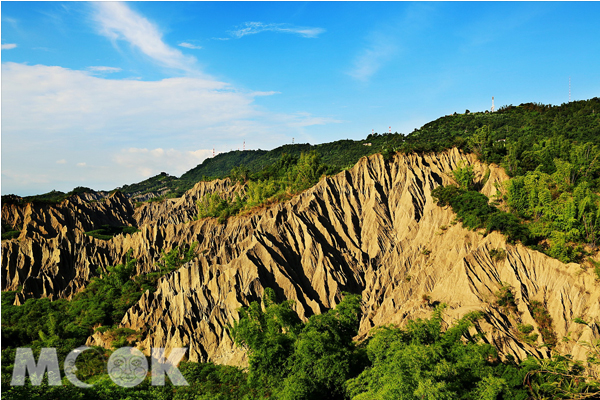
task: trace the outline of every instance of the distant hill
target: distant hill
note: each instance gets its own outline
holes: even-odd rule
[[[228,177],[234,167],[245,167],[252,176],[272,165],[285,154],[297,157],[304,152],[317,151],[321,156],[322,162],[329,166],[328,172],[333,173],[353,165],[362,157],[377,153],[387,154],[398,151],[423,153],[437,152],[454,147],[473,152],[473,139],[484,126],[487,130],[486,143],[480,143],[482,160],[502,164],[509,156],[517,160],[526,159],[513,171],[507,167],[509,174],[520,174],[536,168],[541,160],[530,160],[530,152],[535,144],[552,137],[560,137],[569,142],[600,144],[600,97],[594,99],[571,102],[556,106],[533,103],[525,103],[518,106],[509,105],[501,108],[496,112],[472,112],[457,113],[439,118],[408,134],[373,134],[362,140],[342,140],[316,145],[306,144],[287,144],[269,151],[261,150],[230,151],[207,159],[178,178],[163,172],[146,180],[116,188],[129,196],[147,198],[159,196],[168,197],[178,197],[198,182]],[[55,202],[60,201],[76,191],[88,188],[77,188],[69,193],[53,191],[45,194],[20,198],[19,201]],[[13,198],[2,196],[3,201],[15,202]]]
[[[400,134],[390,134],[378,135],[371,135],[366,139],[357,141],[349,140],[342,140],[317,145],[303,144],[287,144],[269,151],[263,150],[257,150],[233,151],[219,154],[213,158],[208,158],[204,162],[185,173],[179,178],[172,177],[164,172],[141,182],[119,188],[124,194],[131,195],[159,191],[168,188],[167,197],[178,197],[191,188],[196,182],[224,178],[229,176],[233,167],[245,166],[252,175],[274,164],[285,154],[298,157],[303,153],[315,151],[321,155],[323,163],[330,166],[332,173],[353,165],[362,157],[381,152],[385,147],[395,143],[401,143],[404,137]]]

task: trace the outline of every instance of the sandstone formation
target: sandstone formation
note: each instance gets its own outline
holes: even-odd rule
[[[243,365],[245,352],[235,348],[224,326],[237,319],[237,309],[261,297],[265,287],[272,287],[280,299],[295,299],[296,310],[303,319],[335,306],[345,292],[362,293],[363,309],[359,338],[364,338],[374,326],[403,323],[409,318],[429,317],[434,303],[447,303],[446,316],[448,323],[472,310],[486,311],[486,317],[477,327],[502,353],[522,358],[528,353],[547,355],[540,336],[536,343],[526,344],[519,340],[518,323],[531,324],[537,328],[528,306],[535,300],[543,303],[553,319],[558,339],[573,331],[572,337],[590,341],[599,325],[584,326],[573,323],[575,317],[600,323],[600,287],[591,272],[578,264],[564,264],[523,246],[507,244],[502,234],[468,231],[455,221],[453,211],[437,206],[431,196],[432,188],[452,183],[452,170],[469,163],[482,183],[484,194],[494,196],[500,183],[507,178],[501,168],[481,164],[473,157],[454,150],[435,155],[397,155],[388,163],[379,155],[361,159],[354,167],[324,180],[291,200],[220,224],[214,219],[194,220],[196,200],[211,192],[231,194],[244,189],[225,180],[198,184],[179,199],[147,204],[134,210],[131,201],[121,196],[106,200],[106,206],[71,199],[54,209],[2,209],[2,223],[24,221],[20,238],[2,242],[2,290],[24,289],[16,301],[35,296],[68,297],[82,288],[98,269],[123,261],[125,253],[132,248],[140,273],[151,271],[162,250],[198,241],[199,257],[160,280],[157,292],[144,294],[139,302],[128,311],[120,325],[142,332],[141,347],[189,347],[189,360]],[[136,225],[141,231],[102,242],[83,234],[102,210],[123,225]],[[511,287],[516,299],[516,310],[508,310],[497,305],[497,293],[503,285]],[[559,349],[583,358],[585,348],[559,340]],[[489,255],[492,249],[505,249],[506,259],[495,260]],[[101,333],[88,338],[88,344],[105,344]]]

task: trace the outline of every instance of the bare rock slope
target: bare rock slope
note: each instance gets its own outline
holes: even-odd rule
[[[297,313],[304,318],[335,306],[344,292],[362,293],[363,311],[359,337],[365,337],[373,327],[392,323],[401,324],[410,318],[429,317],[436,302],[449,304],[445,314],[448,322],[474,310],[486,311],[486,318],[476,327],[503,353],[522,358],[527,352],[542,355],[549,350],[537,348],[543,342],[524,344],[517,329],[519,322],[537,327],[529,308],[532,301],[540,301],[549,312],[558,339],[572,331],[584,341],[599,333],[572,322],[577,316],[587,321],[600,321],[600,288],[593,275],[576,264],[565,264],[520,245],[508,245],[502,235],[495,233],[485,236],[453,224],[453,211],[438,207],[430,195],[433,188],[453,182],[451,171],[463,163],[472,165],[479,180],[489,175],[481,192],[493,197],[497,184],[507,178],[500,168],[479,164],[474,157],[452,150],[435,156],[397,155],[388,163],[379,155],[361,159],[352,169],[326,179],[291,200],[245,216],[231,218],[223,225],[212,219],[193,221],[196,199],[213,191],[232,193],[243,189],[225,180],[198,184],[181,199],[150,204],[123,214],[134,219],[141,232],[118,236],[106,242],[87,237],[77,226],[63,227],[54,238],[25,232],[16,240],[2,242],[2,290],[24,287],[19,301],[32,296],[68,297],[84,286],[96,269],[122,261],[129,248],[137,259],[139,272],[151,270],[161,251],[183,244],[199,242],[199,257],[160,280],[157,292],[145,294],[127,313],[120,324],[142,332],[141,347],[189,347],[189,360],[234,364],[244,364],[244,352],[234,346],[224,326],[236,319],[238,308],[260,298],[265,287],[273,287],[280,298],[295,299]],[[497,305],[497,294],[501,287],[510,287],[516,298],[516,309],[510,310]],[[585,349],[561,342],[563,350],[582,358]],[[494,261],[490,255],[491,249],[505,249],[507,258]],[[105,344],[101,333],[89,338],[88,344]],[[126,207],[127,199],[118,200]]]

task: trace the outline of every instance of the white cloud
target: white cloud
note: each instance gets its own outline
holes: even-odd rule
[[[142,16],[136,13],[123,3],[117,2],[102,2],[91,2],[95,10],[93,17],[98,24],[100,33],[114,41],[125,40],[145,54],[163,66],[191,73],[198,72],[195,66],[197,60],[193,57],[184,55],[180,51],[169,46],[163,42],[161,34],[155,25]]]
[[[239,38],[248,35],[255,34],[266,31],[296,34],[306,38],[315,38],[326,31],[322,28],[300,27],[296,27],[285,24],[279,24],[273,23],[267,24],[260,22],[247,22],[235,30],[228,32],[233,36]]]
[[[119,72],[122,70],[121,68],[104,66],[91,66],[87,68],[87,69],[93,72],[98,72],[103,73],[101,72],[108,73],[114,73]]]
[[[157,148],[150,150],[146,148],[128,148],[120,151],[112,157],[113,162],[120,167],[137,171],[140,177],[147,178],[155,175],[161,172],[167,172],[171,175],[180,175],[201,163],[207,158],[212,156],[212,149],[201,149],[193,151]]]
[[[147,137],[176,132],[199,132],[214,125],[253,117],[258,114],[251,104],[254,98],[254,93],[237,91],[226,83],[206,79],[185,77],[151,81],[104,79],[92,76],[85,72],[41,65],[31,66],[14,63],[3,63],[3,129],[21,131],[40,129],[44,132],[62,132],[66,129],[77,130],[81,134],[104,131],[106,136],[128,133],[143,133]],[[268,95],[258,91],[256,95]]]
[[[7,44],[2,44],[1,47],[2,50],[6,50],[13,49],[17,47],[17,44],[11,43]]]
[[[87,163],[85,162],[81,162],[76,164],[78,168],[79,167],[86,167]]]
[[[191,49],[202,49],[202,46],[193,45],[193,44],[185,42],[181,42],[183,43],[179,43],[178,46]]]
[[[238,90],[223,82],[195,77],[182,77],[151,81],[109,79],[92,75],[89,71],[78,71],[55,66],[31,65],[7,62],[2,64],[2,189],[19,194],[34,194],[54,189],[66,191],[81,185],[103,190],[136,182],[163,171],[178,175],[201,162],[215,148],[218,153],[241,147],[244,140],[248,149],[274,148],[303,127],[340,121],[304,113],[286,114],[273,113],[255,104],[255,98],[277,94],[274,92],[251,92]],[[85,168],[65,168],[66,159],[85,163]],[[122,149],[143,149],[134,152]],[[36,174],[45,179],[35,180]]]

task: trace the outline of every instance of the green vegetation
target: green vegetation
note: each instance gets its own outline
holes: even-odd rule
[[[178,180],[176,177],[170,175],[165,172],[161,172],[161,173],[155,176],[138,183],[129,185],[125,185],[118,189],[125,194],[145,194],[151,192],[159,192],[167,188],[172,188],[174,184],[176,184]],[[175,186],[173,191],[177,191],[177,186]]]
[[[518,335],[519,339],[524,342],[530,345],[535,345],[536,342],[539,334],[533,333],[534,328],[532,325],[528,324],[519,324],[517,325]]]
[[[507,312],[511,312],[515,314],[518,312],[516,301],[513,292],[513,288],[507,284],[503,284],[500,289],[496,293],[496,297],[497,299],[496,304],[500,307],[504,308]]]
[[[335,309],[319,315],[313,315],[306,323],[302,323],[293,309],[290,301],[276,304],[274,290],[266,289],[262,304],[254,302],[247,308],[240,310],[240,320],[230,329],[237,345],[247,347],[249,354],[249,372],[248,381],[250,385],[282,399],[308,399],[312,398],[333,399],[344,398],[344,383],[360,370],[364,361],[362,352],[351,339],[357,334],[360,320],[360,296],[347,294]]]
[[[593,260],[590,258],[589,260],[592,265],[594,269],[594,273],[595,273],[597,277],[597,278],[595,279],[600,280],[600,261],[597,262]]]
[[[482,316],[478,313],[471,313],[460,320],[446,331],[442,331],[442,307],[437,307],[431,320],[422,320],[410,321],[404,329],[389,327],[378,328],[366,347],[371,365],[357,377],[348,381],[347,385],[349,397],[355,400],[372,399],[502,399],[527,399],[527,391],[522,385],[522,372],[516,365],[499,363],[495,347],[480,343],[478,338],[468,335],[468,330],[474,321]]]
[[[308,144],[285,145],[270,151],[233,151],[210,158],[178,178],[163,173],[142,182],[121,188],[124,194],[143,193],[166,193],[150,201],[180,196],[198,181],[230,177],[235,181],[247,183],[246,189],[230,199],[221,194],[203,199],[199,209],[199,215],[216,217],[223,221],[232,215],[254,207],[285,199],[315,183],[322,174],[333,174],[353,165],[363,156],[381,152],[387,160],[396,152],[438,152],[454,147],[477,154],[482,161],[500,164],[512,178],[506,189],[504,213],[491,204],[488,208],[473,182],[473,170],[468,166],[457,169],[455,175],[460,190],[446,192],[442,202],[453,206],[474,202],[456,211],[465,226],[472,229],[496,230],[506,234],[511,242],[520,241],[564,262],[579,261],[598,246],[600,236],[600,98],[553,106],[531,103],[503,107],[494,113],[482,112],[449,115],[428,123],[406,136],[402,134],[373,134],[360,141],[344,140],[312,146]],[[294,164],[306,159],[306,154],[314,154],[322,168],[317,177],[309,175],[286,176]],[[3,196],[4,203],[56,202],[73,193],[91,190],[87,188],[77,188],[68,194],[56,192],[21,199],[15,196]],[[460,200],[450,201],[451,196],[459,196]],[[489,170],[480,185],[489,178]]]
[[[12,204],[21,205],[29,203],[40,204],[46,204],[53,205],[61,202],[73,195],[84,193],[94,193],[92,189],[85,187],[78,187],[67,193],[54,190],[44,194],[32,196],[21,197],[13,195],[3,195],[1,199],[3,204]]]
[[[365,399],[516,399],[581,398],[600,394],[600,383],[595,379],[588,365],[598,364],[598,344],[590,345],[588,364],[574,361],[568,356],[556,355],[550,360],[527,359],[520,366],[509,360],[501,362],[494,347],[481,341],[480,335],[469,335],[469,328],[484,316],[479,312],[470,313],[444,331],[442,320],[443,305],[436,308],[431,319],[410,321],[403,329],[390,326],[377,328],[364,343],[355,343],[352,339],[358,332],[361,308],[359,295],[346,295],[336,308],[302,322],[297,315],[291,301],[277,303],[274,290],[266,289],[262,301],[240,309],[240,319],[228,328],[236,343],[248,350],[249,366],[247,372],[235,367],[183,362],[178,366],[190,386],[174,386],[168,379],[165,386],[151,387],[149,376],[137,387],[125,388],[112,384],[103,366],[111,351],[98,348],[84,353],[78,360],[77,378],[95,385],[86,389],[75,388],[65,377],[61,386],[49,386],[46,378],[40,386],[32,386],[28,379],[23,387],[10,387],[14,346],[21,345],[31,346],[37,355],[41,346],[58,346],[62,362],[67,351],[78,346],[90,330],[77,331],[93,321],[114,322],[119,313],[97,307],[78,319],[71,303],[82,302],[81,297],[68,301],[29,300],[21,307],[11,306],[13,293],[3,293],[3,308],[8,307],[7,317],[3,314],[3,343],[10,343],[2,352],[2,383],[3,399],[159,399],[163,400],[204,399]],[[133,291],[125,288],[133,260],[128,260],[127,264],[111,270],[97,281],[95,293],[88,293],[83,297],[101,302],[107,299],[107,294],[119,287],[112,295],[124,300]],[[114,346],[127,345],[127,338],[135,337],[135,331],[105,327],[96,329],[120,338]],[[163,262],[168,271],[186,259],[189,250],[164,253]],[[530,325],[521,325],[519,331],[528,336],[534,328]],[[42,315],[51,315],[44,323],[40,322]]]
[[[468,167],[459,168],[453,172],[459,186],[439,187],[433,190],[432,194],[440,206],[450,205],[465,228],[473,229],[486,229],[486,233],[496,230],[505,234],[510,242],[520,241],[564,262],[581,261],[586,254],[584,246],[595,249],[600,238],[600,196],[593,190],[598,190],[600,163],[600,151],[597,146],[589,144],[578,146],[560,138],[543,141],[542,149],[538,151],[540,160],[547,159],[556,153],[552,148],[569,147],[568,155],[573,163],[556,158],[551,160],[554,170],[552,174],[544,172],[545,164],[539,164],[534,171],[527,171],[525,175],[509,179],[504,199],[511,213],[500,211],[496,206],[496,202],[489,203],[489,199],[475,190],[473,182],[473,171]]]
[[[434,147],[447,147],[451,141],[462,149],[476,153],[482,161],[500,164],[512,178],[507,185],[504,199],[511,216],[492,211],[483,204],[484,197],[466,193],[474,190],[468,168],[459,168],[455,173],[455,178],[461,190],[449,189],[443,194],[441,203],[451,205],[465,226],[474,229],[485,227],[489,233],[491,225],[496,225],[496,229],[508,235],[510,241],[519,240],[564,262],[581,261],[586,254],[586,248],[595,249],[599,243],[600,235],[600,120],[600,99],[594,99],[570,103],[555,107],[530,103],[515,107],[506,107],[493,114],[474,114],[444,117],[425,126],[407,137],[407,143],[412,142],[417,138],[431,140]],[[464,200],[472,199],[479,204],[468,210],[461,209],[458,200],[450,201],[451,196],[457,196]]]
[[[532,315],[538,326],[539,331],[545,344],[550,347],[554,347],[557,343],[557,338],[552,325],[553,323],[552,319],[544,304],[538,301],[530,301],[530,311]]]
[[[494,260],[496,262],[502,261],[502,260],[506,259],[506,252],[504,249],[500,248],[498,249],[493,249],[489,250],[489,254],[493,261]]]
[[[594,159],[577,166],[566,161],[555,158],[556,171],[552,175],[542,171],[542,164],[534,171],[529,171],[526,175],[513,178],[508,182],[506,201],[512,212],[526,221],[531,236],[545,239],[550,243],[546,250],[549,255],[564,262],[580,260],[584,254],[582,243],[595,247],[600,239],[600,196],[591,189],[597,190],[597,182],[586,177],[597,175],[596,169],[600,168],[600,151],[595,147],[587,147]]]
[[[549,138],[562,136],[565,140],[581,144],[588,143],[600,145],[600,97],[588,100],[571,102],[556,106],[545,105],[536,103],[527,103],[516,106],[504,106],[494,113],[483,112],[466,114],[456,114],[443,117],[429,123],[408,135],[400,150],[406,152],[438,152],[452,147],[456,147],[480,155],[484,161],[503,165],[511,175],[523,175],[528,171],[534,171],[539,163],[533,146]]]
[[[13,306],[16,292],[2,292],[2,337],[3,349],[13,350],[17,347],[29,346],[38,351],[43,347],[57,347],[59,356],[64,358],[70,350],[84,344],[86,339],[101,327],[100,332],[112,331],[116,340],[134,333],[119,329],[118,325],[128,309],[138,301],[146,290],[154,291],[160,278],[166,274],[175,270],[196,256],[196,244],[186,249],[177,247],[163,254],[154,273],[135,275],[136,260],[128,254],[126,262],[113,267],[109,267],[98,276],[93,278],[83,291],[74,296],[72,300],[29,299],[21,306]]]
[[[258,150],[233,151],[219,154],[212,158],[208,158],[201,164],[185,173],[178,179],[163,173],[140,183],[122,186],[120,190],[125,194],[146,193],[160,189],[169,188],[166,197],[179,197],[197,182],[230,177],[233,181],[261,180],[268,179],[269,171],[273,172],[273,168],[284,156],[297,160],[304,154],[315,153],[319,155],[329,174],[338,172],[345,168],[351,167],[362,157],[387,151],[392,155],[396,145],[402,142],[404,136],[400,134],[373,134],[363,140],[342,140],[317,145],[303,144],[284,145],[270,151]],[[369,142],[372,146],[366,146]]]
[[[241,212],[257,207],[287,199],[317,183],[322,175],[332,171],[331,169],[322,163],[320,155],[314,151],[309,153],[302,153],[298,158],[288,154],[283,154],[277,162],[265,168],[255,175],[250,176],[245,168],[234,168],[231,174],[235,179],[247,183],[245,192],[238,192],[232,198],[218,193],[209,193],[197,202],[198,212],[198,218],[215,217],[222,223],[228,218]]]
[[[3,231],[1,235],[1,240],[8,240],[16,238],[20,235],[21,231],[19,230],[14,230],[10,229],[5,232]]]
[[[494,231],[498,231],[505,234],[510,243],[520,241],[526,244],[529,243],[530,234],[526,226],[514,215],[500,210],[492,204],[488,204],[489,200],[485,195],[474,190],[470,190],[451,185],[445,187],[439,186],[432,191],[432,195],[439,206],[451,205],[452,209],[457,215],[457,219],[468,229],[485,229],[486,234]]]
[[[84,233],[90,236],[102,240],[109,240],[116,236],[120,234],[130,234],[141,231],[138,228],[130,226],[116,226],[104,225],[99,229],[89,231]]]
[[[185,362],[179,366],[191,387],[152,387],[148,379],[135,388],[125,389],[111,383],[101,365],[111,351],[101,349],[81,357],[77,374],[82,379],[96,384],[92,389],[79,389],[64,380],[64,386],[39,386],[9,387],[16,346],[30,346],[37,356],[42,347],[57,347],[61,364],[69,351],[84,343],[92,332],[103,332],[116,348],[138,339],[142,333],[117,327],[124,314],[146,290],[155,291],[159,279],[195,257],[195,246],[164,252],[155,272],[136,276],[135,260],[128,258],[124,264],[106,269],[72,300],[29,299],[21,306],[12,306],[16,292],[2,292],[2,395],[8,399],[261,399],[265,398],[288,399],[508,399],[589,398],[600,396],[600,384],[588,367],[600,363],[599,343],[590,343],[588,362],[574,361],[570,356],[555,354],[548,361],[530,358],[520,364],[499,361],[495,349],[469,333],[469,327],[484,315],[472,313],[443,331],[441,319],[443,307],[435,309],[432,319],[411,321],[405,328],[382,327],[363,343],[353,342],[360,317],[360,297],[347,294],[336,308],[302,322],[289,301],[277,304],[273,290],[266,290],[263,300],[240,310],[240,319],[229,329],[237,344],[247,349],[250,362],[247,372],[233,367]],[[285,199],[315,184],[323,175],[332,174],[354,165],[361,157],[380,152],[387,161],[397,152],[437,152],[454,147],[476,154],[482,161],[501,165],[511,177],[503,197],[493,202],[477,191],[472,168],[461,165],[453,175],[459,186],[438,187],[432,192],[439,205],[450,205],[465,228],[503,232],[510,242],[523,242],[565,262],[580,260],[600,244],[600,98],[553,107],[534,103],[503,107],[497,112],[455,114],[433,121],[408,135],[370,135],[362,141],[345,140],[313,146],[308,144],[286,145],[270,151],[233,151],[208,159],[179,178],[163,173],[142,182],[120,188],[126,194],[169,191],[152,202],[180,195],[198,181],[227,177],[246,186],[230,199],[216,192],[198,201],[199,217],[215,217],[223,221],[233,215]],[[545,345],[553,349],[557,342],[552,319],[543,303],[532,301],[529,307]],[[2,204],[54,204],[89,188],[77,188],[70,193],[54,192],[32,197],[2,196]],[[505,284],[497,291],[495,304],[510,314],[519,315],[512,288]],[[532,325],[517,324],[517,337],[533,346],[538,338]],[[507,257],[504,249],[491,249],[489,255],[496,262]],[[112,228],[87,233],[111,238],[119,228]],[[3,238],[18,234],[18,228],[3,229]],[[600,280],[600,263],[591,263]],[[598,329],[597,324],[580,321],[591,329]],[[430,294],[423,294],[423,302],[431,303]],[[489,179],[489,168],[482,181]]]
[[[579,343],[588,348],[588,361],[574,361],[571,355],[554,354],[550,359],[536,360],[530,357],[521,364],[524,370],[528,370],[523,383],[529,388],[530,398],[538,400],[553,399],[595,399],[600,398],[600,381],[592,368],[600,366],[600,340],[595,343],[588,343]]]

